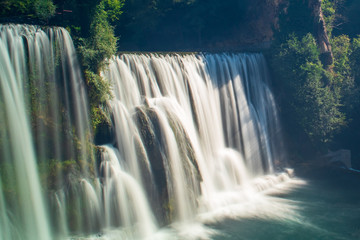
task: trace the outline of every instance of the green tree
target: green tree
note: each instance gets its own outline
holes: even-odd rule
[[[114,27],[109,22],[119,17],[123,3],[123,1],[102,0],[96,7],[94,13],[89,32],[90,34],[88,38],[79,40],[81,43],[78,49],[82,60],[83,67],[85,70],[85,77],[87,82],[90,101],[90,111],[93,129],[94,129],[96,135],[99,125],[106,125],[110,122],[105,110],[105,102],[111,98],[110,88],[110,84],[101,77],[100,73],[107,64],[109,59],[110,59],[116,54],[117,46],[117,38],[114,33]]]
[[[105,3],[107,0],[101,2],[96,8],[94,16],[90,26],[90,36],[86,39],[82,39],[82,43],[79,48],[81,55],[83,64],[85,68],[92,71],[92,72],[99,73],[106,64],[108,59],[109,59],[116,53],[117,45],[117,39],[114,34],[114,27],[109,24],[108,18],[108,14],[105,8]]]
[[[113,23],[118,20],[119,20],[120,15],[123,13],[122,9],[124,5],[125,1],[126,0],[103,0],[101,4],[105,5],[104,6],[104,10],[106,11],[108,20]]]
[[[336,18],[336,14],[337,2],[336,0],[322,0],[321,5],[327,30],[328,35],[330,36],[333,28],[334,27],[334,23]]]
[[[354,77],[357,84],[358,85],[360,85],[360,45],[360,35],[357,36],[357,37],[352,40],[351,49],[351,53],[349,58],[350,60],[351,67],[353,74]]]
[[[52,0],[35,0],[34,4],[34,8],[36,16],[42,20],[47,20],[51,17],[55,15],[56,6],[53,4]]]
[[[352,67],[350,59],[352,55],[353,57],[351,43],[349,37],[346,35],[341,35],[332,38],[331,41],[334,57],[334,63],[333,72],[334,79],[332,85],[336,93],[339,94],[339,98],[341,99],[341,108],[342,112],[344,112],[348,119],[348,121],[351,121],[354,109],[357,104],[356,101],[354,101],[359,93],[358,89],[355,84],[354,77],[354,71],[357,71],[357,67]]]
[[[8,17],[21,16],[21,17],[25,16],[37,19],[43,20],[47,20],[54,16],[56,8],[52,0],[0,0],[0,7],[1,5],[0,13],[0,17]]]
[[[339,100],[336,93],[330,84],[333,80],[331,74],[324,69],[319,59],[320,53],[317,47],[315,40],[311,34],[307,34],[300,40],[294,35],[290,35],[288,39],[285,43],[281,44],[272,60],[272,65],[277,83],[281,89],[284,118],[290,123],[293,134],[300,134],[299,131],[303,131],[309,139],[316,143],[324,143],[330,141],[334,135],[344,123],[344,116],[339,110]]]
[[[34,0],[0,0],[0,7],[1,5],[0,12],[1,16],[5,17],[17,15],[25,15],[30,13],[33,8]]]

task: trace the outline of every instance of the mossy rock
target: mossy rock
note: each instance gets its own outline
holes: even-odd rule
[[[151,108],[147,106],[135,108],[134,119],[136,123],[138,130],[142,140],[143,147],[146,151],[156,186],[157,195],[159,200],[155,198],[158,204],[154,204],[152,200],[152,207],[156,209],[160,209],[160,211],[157,210],[158,215],[158,219],[161,224],[168,224],[174,217],[175,212],[173,207],[170,206],[172,202],[169,197],[166,172],[168,171],[165,167],[166,157],[168,149],[164,141],[159,119],[156,112]],[[200,188],[199,184],[201,180],[201,175],[198,167],[194,150],[189,137],[179,120],[175,116],[171,116],[171,114],[167,113],[168,122],[174,133],[185,171],[186,178],[190,183],[195,185],[198,184],[195,188],[201,189]],[[198,196],[192,196],[195,198]]]
[[[156,113],[149,108],[142,108],[138,107],[135,111],[134,119],[140,135],[143,144],[137,143],[138,157],[145,159],[147,155],[147,157],[150,163],[151,170],[155,183],[155,187],[151,186],[151,181],[144,185],[145,186],[151,199],[152,208],[156,209],[156,216],[159,222],[163,225],[167,224],[167,221],[165,219],[166,213],[162,207],[168,200],[167,185],[166,174],[164,164],[164,159],[163,159],[161,138],[158,136],[161,136],[160,128]],[[142,173],[146,175],[147,170],[142,167]],[[141,151],[146,150],[146,156],[145,156],[143,152]]]
[[[114,134],[111,122],[110,122],[104,118],[105,119],[101,119],[101,120],[97,126],[96,133],[95,131],[94,141],[96,145],[102,145],[106,144],[111,143],[114,141]]]

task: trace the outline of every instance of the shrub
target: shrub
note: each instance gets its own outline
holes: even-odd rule
[[[275,55],[272,59],[273,70],[278,84],[281,88],[284,116],[291,125],[292,130],[298,134],[302,131],[314,142],[320,142],[322,143],[330,141],[335,132],[344,124],[344,116],[339,110],[339,100],[336,93],[330,84],[333,80],[331,74],[324,69],[320,61],[320,52],[312,35],[307,33],[300,41],[294,34],[289,36],[287,41],[279,46]]]
[[[0,0],[1,9],[0,10],[0,17],[12,17],[17,16],[24,17],[24,16],[37,19],[43,20],[47,20],[55,15],[56,6],[54,5],[52,0],[12,0],[2,1]]]
[[[352,66],[350,59],[355,57],[355,52],[353,56],[351,44],[349,37],[345,35],[341,35],[331,39],[332,48],[334,57],[334,78],[333,87],[338,94],[342,104],[341,109],[350,119],[356,104],[355,100],[358,93],[358,89],[355,85],[354,78],[354,71],[357,71],[358,67]]]
[[[87,82],[90,102],[90,113],[92,124],[93,129],[95,134],[97,133],[97,128],[99,124],[106,123],[110,124],[110,120],[105,111],[104,111],[102,106],[105,105],[106,101],[112,98],[110,82],[106,81],[99,75],[87,70],[85,73],[85,77]]]
[[[360,35],[358,35],[358,37],[353,39],[352,41],[351,48],[351,53],[349,57],[351,67],[354,78],[358,85],[360,84],[360,44]]]
[[[107,59],[109,59],[116,53],[117,45],[117,39],[114,34],[114,30],[112,26],[108,23],[108,15],[105,9],[105,5],[102,1],[96,8],[95,14],[90,27],[90,37],[86,39],[81,39],[81,44],[79,50],[82,60],[83,65],[86,69],[96,73],[99,73],[103,67],[107,64]]]
[[[56,6],[55,6],[51,0],[36,0],[34,3],[34,7],[35,13],[38,18],[43,20],[47,20],[51,17],[55,15]]]

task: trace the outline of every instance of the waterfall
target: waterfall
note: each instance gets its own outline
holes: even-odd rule
[[[58,196],[52,191],[61,191],[66,183],[65,175],[73,171],[68,168],[81,165],[82,175],[88,175],[88,162],[92,155],[88,147],[91,136],[86,90],[73,44],[68,32],[64,28],[42,29],[36,26],[18,25],[0,25],[0,65],[1,69],[0,78],[0,121],[1,125],[0,134],[0,169],[2,190],[0,204],[7,211],[1,211],[2,226],[9,226],[1,229],[0,239],[51,239],[52,220],[58,217],[46,212],[52,208],[52,201],[45,195]],[[61,215],[66,215],[68,205],[64,203]],[[49,192],[41,192],[46,188]],[[68,164],[73,162],[77,164]]]
[[[11,217],[7,213],[6,205],[3,194],[0,195],[1,209],[1,222],[2,228],[0,234],[1,239],[17,239],[19,235],[27,236],[31,239],[40,239],[45,240],[50,238],[49,228],[42,198],[39,181],[36,168],[36,162],[30,128],[26,113],[25,101],[22,92],[22,79],[17,78],[17,74],[12,67],[10,57],[7,50],[4,45],[4,42],[0,42],[0,50],[1,54],[0,61],[1,65],[0,82],[2,112],[1,120],[2,126],[1,133],[2,143],[8,139],[8,141],[2,150],[4,156],[10,158],[5,160],[11,161],[14,166],[14,176],[16,179],[16,187],[19,189],[18,194],[19,201],[17,210],[23,224],[22,232],[15,232],[11,231]],[[3,169],[2,174],[12,174],[6,173]]]
[[[109,60],[109,65],[101,74],[110,84],[113,98],[107,102],[113,134],[106,139],[113,139],[105,145],[93,146],[85,81],[82,75],[71,38],[64,28],[46,28],[24,25],[0,25],[0,163],[0,239],[108,239],[171,239],[170,235],[182,225],[199,221],[201,215],[242,201],[244,196],[266,188],[285,178],[277,172],[284,166],[285,160],[279,120],[264,57],[260,54],[122,54]]]
[[[101,74],[113,84],[113,98],[109,103],[112,115],[115,134],[114,145],[118,150],[123,162],[132,166],[131,173],[145,191],[154,209],[159,209],[153,201],[169,208],[161,214],[156,211],[158,221],[182,222],[191,221],[198,213],[220,207],[219,202],[213,201],[220,193],[234,191],[255,178],[265,174],[272,174],[284,161],[279,121],[273,95],[269,87],[269,79],[264,57],[260,54],[124,54],[113,58],[107,70]],[[149,182],[155,187],[149,189]],[[141,155],[138,149],[142,149]],[[155,194],[156,200],[152,199]]]

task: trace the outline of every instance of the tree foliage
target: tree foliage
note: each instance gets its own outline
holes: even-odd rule
[[[1,4],[0,12],[1,16],[9,16],[18,14],[25,15],[23,14],[28,14],[30,13],[34,3],[34,0],[25,0],[21,1],[15,0],[0,0],[0,6]]]
[[[54,4],[52,0],[0,0],[0,4],[2,7],[0,10],[0,16],[3,17],[26,16],[42,20],[47,20],[55,15],[56,6]]]
[[[54,16],[56,8],[56,7],[51,0],[35,0],[34,4],[34,8],[36,16],[40,18],[42,20],[46,20],[53,16]]]
[[[108,20],[113,23],[114,22],[118,20],[119,20],[120,15],[123,13],[122,10],[124,3],[125,0],[103,0],[101,4],[103,4],[104,9],[106,12]]]
[[[90,107],[90,112],[93,129],[96,135],[98,128],[99,124],[108,123],[108,125],[110,121],[107,115],[103,109],[103,105],[105,105],[106,101],[112,98],[110,82],[104,80],[101,76],[90,71],[86,69],[85,74],[85,78],[86,78],[89,91]]]
[[[360,85],[360,45],[360,34],[359,36],[355,38],[352,40],[351,51],[349,58],[350,58],[350,61],[352,72],[356,82],[357,82],[357,85]]]
[[[344,116],[339,110],[339,99],[336,93],[329,83],[332,83],[332,77],[324,70],[320,60],[320,52],[312,35],[308,34],[300,39],[292,34],[285,43],[281,44],[276,55],[275,55],[272,63],[278,86],[282,88],[284,95],[283,100],[284,114],[286,118],[291,124],[293,131],[303,130],[309,138],[314,142],[328,142],[336,132],[344,123]]]
[[[90,26],[90,37],[81,40],[82,43],[79,48],[82,59],[83,64],[85,68],[94,72],[99,73],[106,64],[108,58],[109,59],[116,53],[117,45],[117,39],[114,34],[113,26],[111,26],[108,20],[108,15],[105,9],[105,5],[103,1],[97,6],[95,14]]]
[[[279,19],[279,30],[276,34],[273,49],[269,58],[275,78],[275,89],[281,101],[280,105],[290,138],[295,151],[302,144],[302,150],[315,152],[319,149],[335,148],[349,148],[360,157],[360,153],[353,143],[359,141],[360,135],[358,124],[360,117],[357,110],[360,106],[360,95],[359,91],[360,77],[360,43],[359,38],[352,39],[341,30],[341,23],[345,20],[345,15],[354,19],[355,17],[344,13],[355,12],[359,4],[354,0],[343,1],[339,0],[323,0],[321,4],[327,30],[330,35],[330,42],[334,59],[333,64],[326,68],[320,64],[317,43],[311,35],[317,32],[311,15],[312,9],[309,9],[308,1],[295,0],[288,1]],[[311,140],[310,145],[304,146],[307,139]],[[347,31],[347,23],[343,29]]]
[[[104,80],[100,75],[100,73],[107,64],[109,59],[116,53],[117,47],[117,38],[114,33],[114,28],[109,22],[117,18],[118,18],[121,13],[121,8],[124,0],[103,0],[96,6],[89,30],[89,37],[80,39],[79,51],[82,61],[83,67],[85,70],[85,77],[87,82],[90,102],[90,111],[93,129],[94,129],[96,135],[97,127],[105,122],[109,122],[103,109],[103,107],[111,97],[110,87],[110,83]]]
[[[328,34],[331,35],[332,30],[334,26],[334,23],[336,19],[336,9],[337,5],[335,0],[324,0],[321,2],[321,6],[323,13],[325,22]]]
[[[334,77],[333,86],[336,90],[339,95],[342,104],[341,108],[344,113],[348,118],[348,122],[352,120],[353,111],[354,111],[357,104],[356,97],[359,93],[358,87],[356,86],[354,77],[357,67],[352,67],[350,59],[352,55],[352,49],[351,42],[349,37],[345,35],[332,37],[331,41],[334,57],[334,62],[333,73]]]

